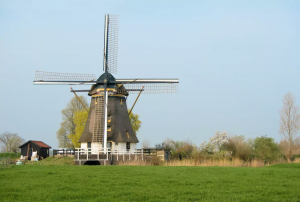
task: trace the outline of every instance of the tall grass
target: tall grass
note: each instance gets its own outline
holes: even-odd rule
[[[260,160],[244,161],[238,158],[234,158],[231,160],[227,159],[223,158],[225,159],[205,159],[201,161],[193,161],[195,160],[186,159],[181,161],[177,160],[166,162],[162,165],[167,166],[218,166],[237,167],[261,167],[265,166],[265,163],[264,162]]]
[[[291,163],[300,163],[300,158],[295,158],[293,162]]]
[[[192,159],[174,160],[161,162],[159,165],[164,166],[210,166],[231,167],[261,167],[282,163],[286,163],[286,160],[282,159],[278,160],[278,161],[271,164],[267,163],[266,164],[263,160],[259,160],[255,159],[250,161],[245,161],[241,159],[237,158],[229,159],[224,158],[222,159],[204,159],[200,161],[196,161]],[[151,165],[155,165],[150,161],[144,161],[141,160],[137,161],[127,161],[121,162],[117,165],[138,165],[142,166]],[[300,157],[299,159],[295,159],[294,163],[300,163]]]
[[[119,161],[117,165],[120,165],[125,166],[123,165],[132,166],[143,166],[150,165],[150,162],[148,162],[145,160],[137,160],[133,161]]]

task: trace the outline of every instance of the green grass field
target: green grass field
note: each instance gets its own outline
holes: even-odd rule
[[[300,201],[300,164],[280,164],[262,168],[226,167],[186,167],[152,166],[88,166],[54,165],[40,164],[37,162],[32,165],[13,166],[6,169],[0,169],[0,201],[110,201]]]

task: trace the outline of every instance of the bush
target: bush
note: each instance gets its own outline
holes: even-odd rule
[[[160,157],[156,156],[153,156],[151,159],[151,165],[160,165],[162,161]]]
[[[257,137],[254,141],[254,154],[257,159],[265,160],[263,161],[266,163],[272,163],[278,160],[280,160],[279,159],[281,155],[279,145],[276,143],[275,142],[273,138],[270,138],[266,136],[260,136],[262,137]]]
[[[224,150],[229,152],[231,155],[231,157],[234,157],[239,158],[245,161],[249,160],[251,158],[252,150],[250,143],[245,141],[244,137],[242,136],[235,136],[228,138],[228,142],[224,144]]]

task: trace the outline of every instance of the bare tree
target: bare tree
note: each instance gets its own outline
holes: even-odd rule
[[[5,152],[15,152],[19,151],[19,146],[25,142],[24,139],[23,139],[16,133],[5,132],[0,135],[0,145],[4,148]]]
[[[143,148],[149,148],[150,146],[150,141],[148,140],[143,140],[142,145]]]
[[[296,137],[296,135],[298,132],[300,128],[300,118],[299,107],[295,105],[295,99],[291,92],[289,92],[284,96],[283,101],[283,106],[281,110],[280,111],[280,128],[279,132],[284,136],[288,143],[288,147],[287,149],[288,151],[286,156],[290,162],[293,154],[293,148]]]

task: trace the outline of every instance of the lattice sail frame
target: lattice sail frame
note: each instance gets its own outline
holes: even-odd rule
[[[62,73],[52,72],[36,71],[35,73],[34,82],[39,81],[61,81],[76,81],[76,82],[80,81],[82,82],[93,81],[97,80],[95,74],[88,74],[70,73]]]
[[[129,84],[124,84],[124,86],[126,90],[129,94],[138,94],[142,89],[142,94],[156,94],[173,93],[177,93],[178,91],[178,83],[131,83]]]
[[[117,72],[117,61],[118,45],[118,41],[119,23],[119,16],[117,15],[109,15],[109,17],[108,22],[109,20],[108,27],[108,39],[107,58],[107,62],[108,72],[116,74]]]

